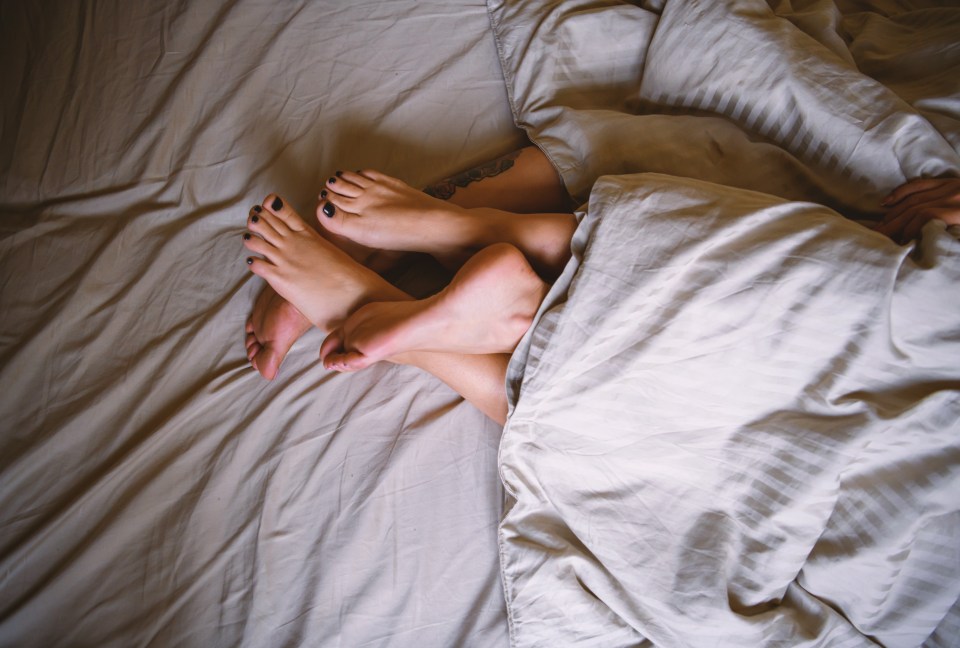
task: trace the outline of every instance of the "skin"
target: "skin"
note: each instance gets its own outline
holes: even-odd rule
[[[881,204],[886,210],[884,218],[874,229],[900,243],[905,243],[919,236],[921,230],[926,223],[932,220],[940,220],[949,225],[960,225],[960,178],[946,178],[942,179],[917,179],[900,186],[885,198]]]
[[[427,351],[477,355],[512,353],[528,328],[549,287],[536,274],[518,249],[506,243],[498,243],[483,249],[467,261],[444,290],[423,300],[369,303],[353,312],[322,344],[320,354],[326,368],[341,371],[356,371],[376,362],[413,351]]]
[[[432,197],[382,173],[369,170],[358,173],[343,172],[327,180],[327,197],[317,210],[318,220],[323,228],[333,235],[343,237],[367,247],[377,249],[428,253],[452,269],[459,267],[480,250],[496,243],[508,243],[519,249],[543,277],[551,280],[559,274],[569,258],[569,242],[576,227],[576,220],[571,213],[543,213],[517,214],[490,208],[465,208]]]
[[[328,180],[317,211],[321,227],[315,232],[287,208],[270,210],[274,196],[268,196],[262,207],[280,220],[251,224],[251,237],[244,245],[264,257],[251,259],[251,269],[270,283],[259,297],[247,325],[248,359],[266,379],[272,379],[293,342],[313,324],[330,332],[320,351],[326,368],[353,372],[381,359],[415,366],[441,379],[493,419],[503,424],[507,410],[503,384],[509,355],[529,323],[547,288],[532,270],[551,281],[566,263],[575,223],[571,214],[538,210],[569,207],[563,187],[546,158],[532,146],[493,162],[484,172],[466,174],[467,179],[443,181],[437,191],[418,192],[398,180],[373,171],[337,174]],[[896,240],[910,240],[932,218],[960,225],[960,179],[916,180],[896,189],[882,202],[888,212],[876,229]],[[447,291],[417,303],[356,261],[387,267],[399,257],[376,250],[428,252],[451,267],[463,266]],[[512,283],[521,287],[481,303],[495,287]],[[531,263],[509,266],[524,257]],[[503,322],[511,324],[491,334]],[[510,207],[525,215],[507,212]]]
[[[550,163],[538,148],[530,146],[503,157],[510,158],[510,165],[499,159],[486,164],[481,179],[467,182],[468,177],[477,175],[472,170],[438,183],[435,193],[448,192],[450,184],[455,191],[446,198],[450,204],[468,208],[483,206],[496,209],[520,213],[539,212],[561,212],[569,210],[569,197]],[[247,356],[253,367],[268,381],[275,378],[286,355],[292,346],[313,324],[268,284],[258,296],[245,327]],[[321,233],[353,258],[379,272],[385,271],[402,258],[396,253],[385,253],[365,247],[317,226]],[[429,368],[446,367],[447,363],[430,362]],[[262,208],[269,203],[265,199]]]
[[[528,327],[549,286],[540,280],[519,250],[505,243],[489,246],[469,260],[442,293],[416,302],[326,240],[310,227],[280,198],[271,194],[260,208],[251,209],[244,245],[254,255],[246,260],[251,271],[267,280],[277,293],[319,328],[334,331],[323,344],[322,353],[326,367],[346,371],[359,369],[381,359],[420,367],[447,383],[496,422],[504,423],[507,405],[503,386],[508,356]],[[325,268],[323,273],[316,272],[317,265]]]

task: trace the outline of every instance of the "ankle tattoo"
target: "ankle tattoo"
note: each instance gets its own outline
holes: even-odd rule
[[[521,150],[517,150],[480,166],[439,182],[424,189],[424,192],[433,197],[446,200],[453,196],[457,188],[464,188],[473,183],[487,178],[496,176],[508,170],[514,166],[516,158],[520,155]]]

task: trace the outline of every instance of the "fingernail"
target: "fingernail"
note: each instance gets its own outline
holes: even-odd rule
[[[326,198],[328,194],[328,193],[325,189],[320,192],[320,198]]]
[[[249,233],[244,233],[243,235],[243,239],[246,240],[250,240],[251,238],[251,234]]]
[[[253,207],[253,211],[257,213],[258,213],[262,212],[262,208],[260,205],[256,205]]]
[[[251,218],[251,222],[253,223],[257,223],[259,220],[259,216],[255,215],[254,214]]]
[[[247,265],[252,265],[253,262],[253,258],[251,257],[247,257],[246,261]]]
[[[328,182],[331,183],[331,184],[336,182],[336,177],[333,177],[333,176],[329,178]]]
[[[277,196],[273,201],[270,208],[274,211],[278,211],[283,208],[283,204],[282,200]]]
[[[342,171],[339,171],[339,170],[335,172],[335,174],[337,177],[341,177],[342,175]]]
[[[326,216],[330,217],[334,216],[335,212],[335,207],[332,203],[328,202],[324,206],[322,210]]]

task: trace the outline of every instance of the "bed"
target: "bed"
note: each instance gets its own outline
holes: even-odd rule
[[[910,178],[960,175],[960,10],[935,2],[724,1],[254,2],[254,1],[0,4],[2,97],[0,163],[0,646],[704,646],[954,646],[960,636],[960,245],[953,229],[930,222],[919,241],[901,247],[856,222],[878,217],[882,195]],[[292,349],[275,381],[265,382],[245,361],[242,326],[263,283],[246,272],[240,240],[248,207],[273,190],[310,216],[321,181],[338,168],[373,167],[420,186],[520,146],[530,139],[551,159],[580,208],[572,258],[513,357],[505,385],[512,414],[503,430],[430,375],[385,363],[350,376],[327,372],[316,362],[322,332],[311,331]],[[427,293],[444,278],[426,259],[392,280]]]

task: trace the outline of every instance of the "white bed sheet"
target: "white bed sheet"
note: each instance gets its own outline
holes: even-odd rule
[[[309,218],[323,179],[339,168],[375,167],[419,185],[518,147],[483,2],[463,0],[436,2],[6,2],[0,3],[0,233],[0,646],[390,646],[505,645],[507,636],[495,533],[504,500],[495,465],[500,430],[442,384],[411,369],[383,366],[355,376],[328,374],[315,361],[322,335],[311,331],[294,349],[274,383],[266,383],[246,364],[242,326],[263,283],[248,273],[240,240],[249,207],[274,190]]]

